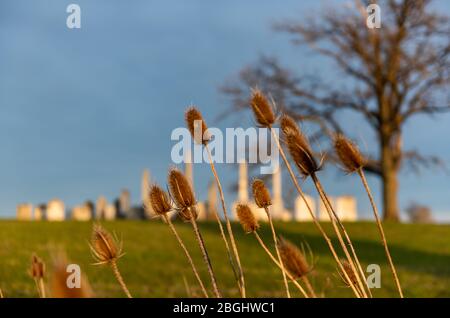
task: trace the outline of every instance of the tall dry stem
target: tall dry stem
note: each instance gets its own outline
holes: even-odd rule
[[[221,298],[222,297],[218,287],[216,278],[213,269],[203,238],[200,231],[199,230],[197,223],[194,217],[192,217],[190,221],[192,225],[203,256],[205,264],[207,265],[207,267],[211,280],[214,292],[217,298]]]
[[[377,225],[381,238],[384,248],[395,283],[401,298],[404,298],[403,292],[401,286],[391,255],[389,249],[382,224],[379,215],[377,207],[375,203],[369,186],[362,168],[358,169],[358,173],[361,179],[365,189],[367,193],[373,210]]]
[[[368,287],[366,279],[358,258],[351,241],[344,226],[343,225],[334,209],[328,197],[315,173],[312,173],[311,177],[319,195],[325,207],[331,222],[348,262],[352,268],[355,273],[359,289],[361,292],[363,297],[367,298],[368,294],[365,289],[370,293],[370,288]],[[349,252],[347,246],[342,237],[341,230],[353,255],[353,259]]]
[[[184,252],[191,266],[193,272],[201,288],[203,295],[207,298],[209,297],[205,287],[201,278],[197,270],[193,260],[190,254],[178,233],[175,227],[169,217],[165,214],[164,213],[163,217],[165,221],[176,238],[180,246]]]
[[[265,211],[267,215],[272,234],[278,260],[281,266],[281,269],[285,286],[286,292],[288,298],[291,298],[289,287],[287,279],[287,272],[281,258],[280,252],[278,246],[278,241],[272,218],[270,213],[269,212],[268,207],[264,207]]]
[[[282,147],[281,146],[278,135],[276,133],[271,127],[270,129],[273,137],[276,143],[277,147],[284,162],[288,171],[292,181],[298,193],[301,197],[306,206],[309,213],[316,227],[319,231],[325,240],[339,269],[343,272],[344,278],[350,283],[350,279],[346,273],[341,262],[337,253],[330,239],[323,228],[318,221],[304,193],[299,184],[291,166]],[[357,298],[361,298],[360,294],[354,286],[350,284],[351,289]]]
[[[229,235],[233,252],[237,265],[239,273],[239,278],[238,283],[240,291],[242,297],[245,298],[246,296],[245,280],[243,270],[241,263],[239,254],[230,221],[228,215],[222,186],[215,167],[210,150],[206,143],[205,147],[207,151],[211,170],[214,176],[219,192],[221,203],[223,213],[226,224],[228,235]],[[224,236],[223,229],[221,224],[220,219],[216,213],[222,234]],[[234,263],[232,257],[230,257],[230,262],[234,270]],[[224,237],[223,238],[226,243],[226,246],[228,246],[228,240]],[[227,251],[229,251],[229,247],[227,247]]]

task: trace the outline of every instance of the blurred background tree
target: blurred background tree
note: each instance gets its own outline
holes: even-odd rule
[[[305,74],[298,76],[291,70],[280,65],[275,58],[262,57],[256,63],[241,70],[238,79],[227,83],[220,89],[231,98],[233,106],[232,111],[248,109],[249,87],[257,87],[273,97],[279,110],[289,114],[298,120],[308,122],[318,127],[318,138],[331,135],[335,132],[347,133],[343,124],[336,118],[346,110],[360,115],[375,133],[377,144],[376,155],[367,155],[369,162],[365,170],[381,178],[384,220],[399,221],[398,194],[398,175],[401,168],[407,162],[415,169],[441,163],[438,157],[425,156],[414,150],[402,149],[402,130],[406,122],[419,115],[430,115],[450,110],[448,91],[450,80],[450,27],[449,18],[432,11],[429,0],[387,0],[377,2],[381,9],[381,28],[370,29],[365,25],[369,14],[366,7],[375,1],[355,1],[355,6],[342,8],[333,7],[315,16],[297,21],[285,21],[274,26],[275,30],[289,34],[295,44],[308,46],[320,56],[333,62],[338,80],[332,86]],[[327,158],[333,159],[333,155],[328,153]]]

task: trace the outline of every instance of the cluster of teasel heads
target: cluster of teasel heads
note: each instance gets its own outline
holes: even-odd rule
[[[250,105],[258,125],[270,129],[286,168],[298,193],[303,200],[317,229],[323,237],[336,263],[337,270],[343,281],[358,298],[372,297],[365,275],[352,242],[343,224],[336,213],[317,175],[322,163],[317,160],[308,140],[294,119],[286,115],[277,118],[272,104],[260,90],[253,90]],[[183,173],[174,167],[168,171],[167,185],[168,191],[155,184],[149,188],[149,206],[144,207],[152,211],[166,223],[186,256],[201,291],[203,297],[222,297],[205,242],[197,223],[197,210],[194,189]],[[262,180],[257,179],[252,182],[252,194],[257,207],[265,210],[269,222],[275,254],[258,233],[260,227],[250,207],[245,204],[237,204],[236,214],[245,232],[254,235],[258,243],[274,264],[281,271],[286,296],[291,298],[290,283],[305,297],[318,297],[308,277],[314,267],[314,258],[309,248],[309,261],[304,248],[300,249],[290,241],[277,235],[270,212],[272,202],[270,193]],[[206,124],[200,112],[194,107],[190,107],[185,114],[186,124],[192,135],[194,142],[204,147],[209,156],[209,164],[219,190],[224,221],[219,216],[216,211],[215,217],[226,249],[229,262],[234,274],[241,297],[246,297],[244,273],[224,198],[223,190],[208,147],[209,137]],[[358,174],[367,193],[371,204],[381,239],[399,294],[404,297],[390,253],[378,211],[363,171],[366,160],[354,143],[342,135],[336,135],[332,138],[336,155],[345,171]],[[132,297],[117,266],[117,260],[123,255],[122,242],[99,225],[94,225],[90,246],[96,265],[106,265],[110,267],[118,283],[127,297]],[[290,162],[292,161],[303,179],[310,177],[325,207],[340,248],[336,248],[314,214],[299,183]],[[64,255],[60,255],[54,259],[54,269],[51,283],[52,297],[90,297],[92,292],[85,276],[81,289],[68,289],[66,285],[67,274],[66,269],[67,261]],[[197,242],[209,275],[211,292],[200,276],[196,264],[172,221],[171,212],[175,212],[180,219],[191,224]],[[35,281],[40,297],[46,297],[44,282],[45,266],[41,259],[34,255],[32,259],[31,275]],[[278,122],[282,132],[282,139],[277,135],[273,127]],[[282,142],[288,151],[292,160],[287,159]]]
[[[325,240],[336,263],[340,274],[346,285],[351,288],[356,297],[372,297],[370,289],[367,285],[365,275],[352,242],[344,226],[335,211],[316,173],[321,169],[321,162],[318,162],[306,135],[302,132],[295,120],[287,115],[283,115],[278,121],[273,106],[261,91],[256,89],[252,93],[250,105],[258,124],[269,129],[274,137],[278,149],[298,193],[304,201],[315,225]],[[363,170],[366,160],[354,143],[341,134],[336,134],[333,138],[333,144],[337,157],[344,169],[349,173],[357,172],[366,191],[371,204],[381,239],[392,274],[400,296],[403,297],[401,286],[391,257],[381,221]],[[292,161],[304,179],[310,177],[328,214],[335,234],[339,242],[341,250],[345,257],[341,260],[337,250],[332,243],[329,237],[315,216],[299,184],[290,162],[273,127],[279,121],[283,137],[282,139],[290,155]],[[253,228],[252,232],[256,234],[257,224],[247,223],[255,219],[245,215],[251,213],[249,208],[239,207],[244,210],[239,213],[241,222],[246,232]],[[256,181],[253,186],[255,201],[259,207],[264,207],[259,203],[267,200],[267,191],[261,187],[261,181]],[[283,253],[280,248],[281,244],[276,241],[276,236],[269,215],[269,221],[271,225],[278,254],[282,271],[285,267],[288,272],[292,271],[285,256],[283,261]],[[304,281],[312,297],[313,295],[308,282]]]

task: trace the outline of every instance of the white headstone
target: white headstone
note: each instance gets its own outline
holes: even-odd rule
[[[341,196],[336,198],[335,202],[335,206],[336,212],[339,217],[342,221],[352,222],[357,220],[357,202],[355,197],[351,196]]]
[[[115,220],[116,218],[117,213],[117,209],[116,209],[115,205],[111,204],[107,204],[106,209],[105,207],[104,219],[107,220]]]
[[[24,221],[31,221],[33,218],[33,208],[32,204],[26,203],[22,204],[18,204],[16,210],[17,220]]]
[[[65,220],[65,208],[64,204],[61,200],[57,199],[53,199],[48,202],[47,207],[46,219],[49,221],[61,221]]]
[[[314,216],[316,216],[316,205],[315,200],[311,196],[305,195],[305,199],[303,199],[300,195],[296,198],[295,205],[295,220],[298,221],[312,221],[313,219],[309,210],[308,205]]]

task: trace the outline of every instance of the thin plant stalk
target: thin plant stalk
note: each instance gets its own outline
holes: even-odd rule
[[[368,195],[374,214],[381,238],[390,267],[399,293],[401,298],[404,298],[403,292],[397,274],[391,255],[389,249],[382,224],[379,215],[377,207],[375,203],[369,186],[362,168],[357,170],[357,171],[361,179],[365,189]]]
[[[268,248],[258,233],[256,231],[254,232],[253,232],[257,240],[263,249],[268,255],[275,264],[282,270],[283,270],[283,266],[281,262],[280,264],[272,253]],[[286,272],[286,274],[303,295],[306,298],[310,298],[304,289],[292,275],[288,272]]]
[[[39,279],[39,284],[41,291],[42,298],[46,298],[46,292],[45,290],[44,279],[42,278]]]
[[[210,150],[206,143],[205,147],[207,151],[210,165],[213,174],[219,191],[221,202],[223,212],[226,224],[228,234],[230,238],[232,248],[237,265],[239,273],[239,279],[238,284],[242,298],[246,297],[245,281],[244,276],[239,254],[235,240],[230,221],[228,216],[227,211],[224,195],[221,183],[216,170],[215,167]],[[223,229],[220,220],[217,215],[223,237],[227,246],[228,243],[223,233]],[[227,250],[230,254],[228,246]],[[232,267],[233,266],[234,262],[232,262]]]
[[[208,272],[210,276],[213,289],[215,294],[217,298],[221,298],[222,297],[217,285],[217,282],[212,266],[207,250],[205,246],[203,238],[199,230],[197,223],[193,214],[191,210],[191,208],[189,208],[191,215],[190,221],[192,225],[200,248],[203,256],[204,261],[207,266]]]
[[[306,275],[302,277],[301,278],[305,284],[306,288],[307,288],[310,294],[313,298],[317,298],[316,294],[307,276]]]
[[[313,182],[326,209],[333,227],[344,252],[349,263],[356,277],[358,285],[363,296],[367,298],[366,286],[370,293],[370,289],[367,287],[367,283],[359,261],[350,239],[344,227],[331,204],[331,203],[315,173],[311,175]],[[352,258],[342,237],[341,231],[339,230],[338,225],[342,231],[351,250],[353,255],[354,259]],[[363,285],[363,279],[366,284]],[[364,278],[361,279],[360,274]]]
[[[193,272],[198,282],[205,297],[207,298],[209,297],[205,287],[197,270],[192,258],[190,254],[178,233],[175,227],[169,217],[165,214],[164,213],[163,217],[165,221],[176,238],[178,242],[185,254],[191,266]]]
[[[44,282],[43,278],[35,278],[34,280],[35,282],[39,297],[42,298],[46,298],[46,295]]]
[[[0,289],[0,298],[4,298],[4,295],[1,288]]]
[[[315,225],[321,234],[324,238],[331,252],[334,259],[343,275],[345,279],[348,283],[356,297],[359,298],[361,297],[360,293],[351,282],[351,281],[342,264],[330,239],[318,221],[311,208],[297,180],[290,164],[279,141],[278,137],[275,131],[271,127],[270,129],[272,134],[277,145],[277,147],[287,168],[294,185],[297,191],[301,197],[304,202],[311,217]]]
[[[286,275],[286,270],[281,258],[280,252],[278,246],[278,241],[273,222],[272,218],[269,212],[268,207],[264,207],[265,211],[267,215],[272,234],[278,260],[281,265],[281,269],[282,273],[287,296],[289,298],[291,298],[289,287]]]
[[[189,298],[192,298],[192,292],[190,287],[185,276],[183,274],[183,281],[185,288],[187,294]]]
[[[115,260],[110,261],[110,265],[117,280],[122,289],[128,298],[132,298],[127,286],[125,283]]]

